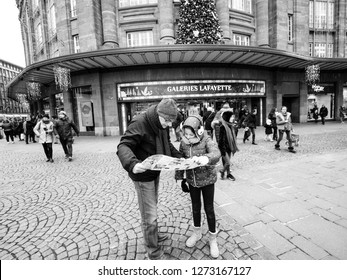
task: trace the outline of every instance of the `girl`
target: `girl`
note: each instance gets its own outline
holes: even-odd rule
[[[231,154],[235,154],[238,150],[236,139],[234,122],[235,116],[231,110],[225,110],[221,116],[221,120],[222,124],[220,128],[220,135],[218,145],[218,147],[221,153],[222,158],[223,168],[220,172],[221,174],[221,179],[224,179],[225,171],[227,175],[227,179],[234,181],[236,181],[230,170],[230,162]]]
[[[184,156],[186,158],[192,158],[203,166],[194,169],[186,170],[186,181],[189,185],[191,199],[192,203],[193,219],[194,224],[193,233],[186,242],[186,247],[192,247],[202,238],[201,225],[201,193],[203,198],[204,206],[208,224],[209,234],[210,253],[213,258],[217,258],[219,255],[219,251],[217,243],[217,239],[216,222],[214,208],[214,185],[217,180],[217,174],[215,166],[219,160],[220,156],[220,152],[216,144],[204,130],[203,126],[203,122],[200,116],[189,116],[185,121],[182,127],[183,135],[180,145],[180,151]],[[176,171],[176,180],[182,180],[183,178],[184,171]]]
[[[273,134],[272,127],[272,121],[269,119],[267,119],[265,125],[264,124],[265,130],[265,135],[266,133],[265,140],[265,141],[269,141],[273,142],[272,135]]]
[[[46,162],[54,162],[53,158],[53,150],[52,146],[53,138],[53,124],[54,123],[49,120],[49,115],[45,114],[42,119],[38,122],[34,128],[34,132],[39,138],[39,143],[42,143],[43,148],[47,158]]]

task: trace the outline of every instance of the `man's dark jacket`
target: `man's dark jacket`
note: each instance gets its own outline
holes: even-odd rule
[[[157,105],[152,105],[146,112],[135,117],[130,123],[126,131],[120,140],[120,142],[117,148],[117,154],[123,167],[128,173],[130,178],[134,181],[139,181],[146,182],[155,180],[159,175],[161,171],[156,171],[148,170],[142,173],[134,174],[132,171],[135,165],[143,161],[149,156],[157,154],[162,154],[174,157],[181,158],[182,154],[177,151],[170,141],[169,128],[163,129],[159,120],[159,117],[156,110]]]

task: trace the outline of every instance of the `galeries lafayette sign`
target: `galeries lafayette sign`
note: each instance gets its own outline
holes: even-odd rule
[[[145,82],[118,84],[117,88],[118,96],[118,100],[123,101],[129,100],[154,99],[160,99],[164,97],[176,98],[193,97],[202,97],[235,96],[265,96],[265,81],[241,80],[191,80],[189,81],[167,81]]]

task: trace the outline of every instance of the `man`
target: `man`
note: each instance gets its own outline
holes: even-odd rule
[[[283,134],[286,133],[289,146],[288,148],[290,153],[296,153],[292,144],[291,132],[293,128],[291,121],[291,113],[287,111],[287,107],[283,106],[281,110],[281,112],[276,115],[276,120],[277,126],[279,133],[279,137],[275,146],[275,150],[280,150],[280,143],[283,138]]]
[[[213,140],[213,131],[212,124],[211,126],[213,120],[215,116],[215,113],[213,108],[212,107],[208,107],[206,112],[203,117],[203,120],[205,131],[207,131],[207,133]]]
[[[152,105],[148,110],[131,121],[127,129],[121,139],[116,151],[123,167],[128,173],[134,184],[136,189],[141,217],[142,221],[141,226],[148,258],[154,260],[162,258],[164,253],[158,242],[165,240],[167,236],[158,235],[157,210],[159,180],[161,172],[149,170],[141,163],[148,157],[155,154],[163,154],[169,156],[181,158],[182,156],[174,147],[170,141],[169,134],[169,128],[177,117],[177,106],[174,100],[170,99],[162,99],[158,105]]]
[[[323,125],[325,125],[325,118],[326,118],[328,114],[328,110],[325,106],[324,104],[323,104],[320,109],[319,115],[321,116],[321,120]]]
[[[79,135],[79,131],[77,127],[67,116],[66,112],[64,111],[60,111],[58,115],[58,120],[55,122],[54,127],[54,133],[56,137],[56,138],[60,139],[60,142],[63,148],[65,154],[65,158],[69,160],[67,161],[72,161],[72,154],[73,150],[72,148],[73,138],[72,129],[74,130],[78,137]]]

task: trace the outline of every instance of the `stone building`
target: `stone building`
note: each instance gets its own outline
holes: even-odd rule
[[[11,80],[23,70],[23,68],[19,66],[2,59],[0,59],[0,116],[3,116],[5,114],[11,115],[16,114],[29,114],[29,108],[25,106],[18,100],[17,96],[10,96],[13,98],[9,98],[7,93],[5,87]]]
[[[246,104],[250,108],[258,108],[259,124],[263,123],[271,108],[286,105],[292,113],[294,123],[310,121],[310,108],[315,102],[319,105],[325,104],[329,110],[328,119],[336,119],[339,107],[347,102],[347,84],[346,35],[347,2],[343,0],[215,0],[218,17],[223,33],[223,45],[176,45],[175,40],[179,18],[180,0],[17,0],[25,50],[27,68],[7,87],[11,95],[25,91],[26,82],[40,82],[42,95],[40,100],[32,104],[32,111],[47,111],[52,115],[63,109],[72,117],[85,135],[118,135],[123,133],[128,123],[134,116],[160,100],[164,96],[174,97],[180,105],[190,113],[202,113],[209,105],[218,108],[227,100],[235,110]],[[58,66],[71,72],[71,86],[67,91],[56,86],[54,70]],[[314,64],[320,67],[320,82],[313,87],[307,85],[305,78],[305,67]]]

